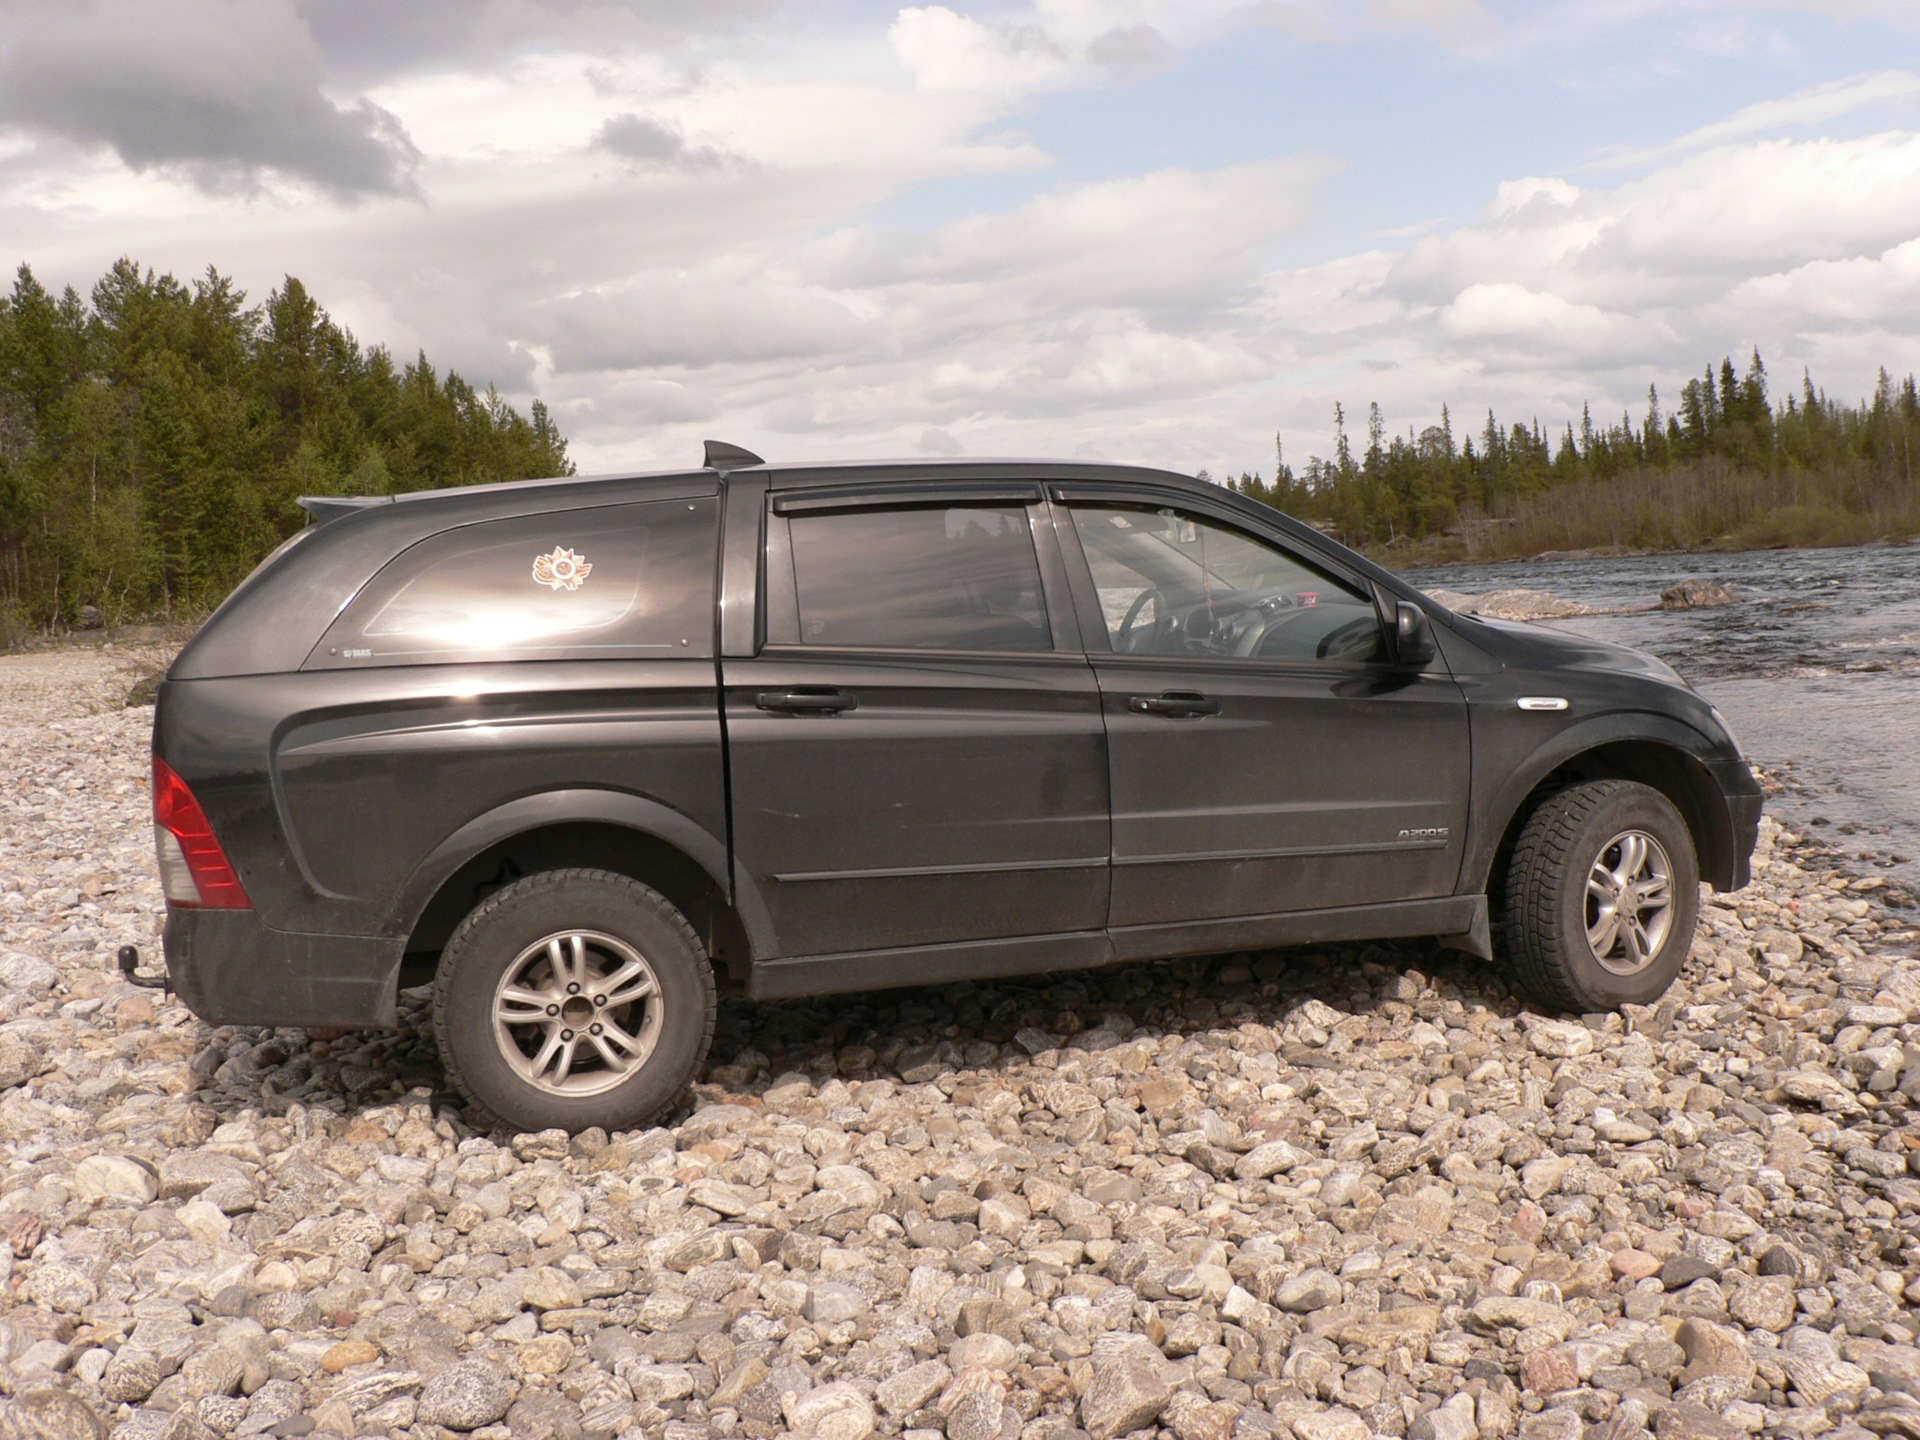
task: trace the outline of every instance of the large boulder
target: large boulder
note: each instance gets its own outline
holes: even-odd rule
[[[1661,608],[1665,610],[1682,610],[1717,607],[1739,603],[1739,597],[1721,582],[1698,578],[1689,578],[1661,591]]]

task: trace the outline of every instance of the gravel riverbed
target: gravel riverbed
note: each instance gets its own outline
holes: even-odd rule
[[[1920,961],[1910,897],[1831,869],[1821,852],[1767,821],[1752,888],[1709,901],[1688,972],[1660,1006],[1580,1019],[1532,1012],[1493,968],[1419,944],[1335,947],[785,1004],[724,1003],[710,1068],[671,1125],[627,1134],[497,1136],[474,1131],[446,1090],[417,994],[405,1030],[366,1034],[212,1028],[109,968],[128,940],[152,957],[163,906],[153,874],[146,769],[151,709],[115,709],[139,657],[93,650],[0,660],[0,1436],[770,1437],[1065,1440],[1158,1433],[1186,1440],[1463,1440],[1920,1434]]]

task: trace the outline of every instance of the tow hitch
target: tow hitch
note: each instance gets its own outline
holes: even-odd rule
[[[118,966],[125,980],[131,984],[145,988],[169,990],[168,979],[164,972],[157,976],[146,976],[138,973],[140,958],[138,948],[133,945],[125,945],[119,948],[117,955]]]

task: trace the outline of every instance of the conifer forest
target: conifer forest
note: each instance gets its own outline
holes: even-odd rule
[[[192,619],[205,613],[307,518],[295,502],[303,494],[379,494],[570,473],[565,441],[540,403],[527,417],[453,373],[439,374],[424,355],[402,365],[379,346],[363,347],[292,277],[257,305],[215,270],[188,285],[122,259],[83,298],[72,289],[52,295],[24,265],[0,305],[0,644],[94,620]]]
[[[1914,479],[1920,444],[1920,401],[1913,376],[1897,384],[1883,368],[1872,396],[1850,403],[1828,395],[1808,376],[1776,402],[1762,356],[1755,351],[1743,375],[1728,358],[1685,382],[1671,411],[1650,387],[1643,416],[1602,425],[1587,411],[1556,438],[1535,422],[1503,426],[1491,412],[1480,427],[1462,434],[1449,414],[1417,433],[1388,435],[1378,405],[1371,407],[1358,454],[1342,408],[1336,407],[1333,459],[1312,458],[1297,472],[1279,455],[1272,480],[1249,473],[1227,482],[1391,563],[1507,559],[1559,550],[1737,548],[1845,544],[1920,536],[1920,490]]]

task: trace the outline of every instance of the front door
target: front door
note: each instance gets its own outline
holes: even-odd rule
[[[1079,546],[1065,546],[1078,587],[1108,730],[1114,861],[1111,924],[1116,928],[1306,911],[1450,895],[1460,868],[1467,810],[1469,755],[1466,707],[1456,684],[1443,673],[1414,673],[1389,663],[1384,631],[1367,587],[1269,536],[1180,500],[1158,505],[1071,497],[1063,509]]]
[[[1036,486],[989,493],[832,496],[776,492],[767,523],[765,642],[753,658],[723,661],[736,863],[766,896],[781,955],[794,957],[1102,930],[1107,919],[1109,830],[1105,742],[1098,689],[1076,636],[1054,537]]]

